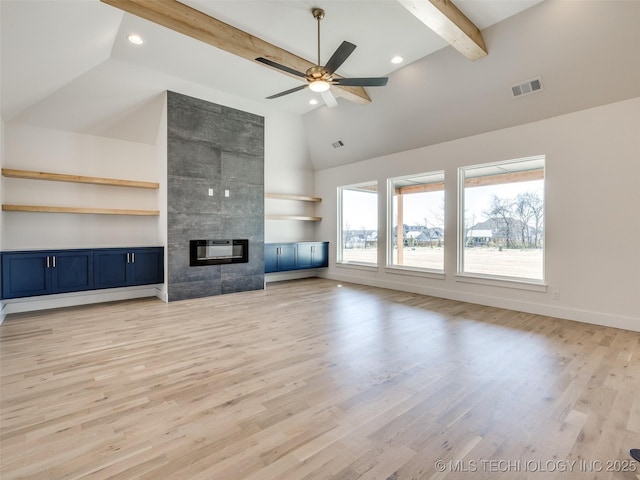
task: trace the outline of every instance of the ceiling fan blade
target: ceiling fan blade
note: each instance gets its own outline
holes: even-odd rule
[[[293,93],[301,90],[307,87],[309,85],[305,84],[276,94],[275,94],[265,98],[267,99],[273,99]]]
[[[377,86],[385,86],[388,81],[388,77],[375,77],[373,78],[344,78],[334,79],[331,83],[335,85],[346,86],[374,87]]]
[[[334,53],[328,61],[324,68],[324,69],[329,76],[334,73],[344,62],[351,54],[357,46],[347,41],[343,41],[342,43]]]
[[[335,97],[331,92],[332,91],[328,90],[324,92],[321,92],[321,95],[327,107],[332,108],[333,108],[339,105]]]
[[[302,78],[306,78],[306,75],[303,73],[286,66],[279,64],[263,57],[259,57],[255,59],[256,61],[267,65],[277,69]]]

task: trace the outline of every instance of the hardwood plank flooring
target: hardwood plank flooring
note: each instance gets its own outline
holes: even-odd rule
[[[0,329],[0,477],[4,479],[152,479],[297,480],[340,479],[423,480],[481,478],[502,479],[640,479],[640,466],[626,455],[629,448],[640,448],[640,337],[638,333],[406,293],[316,279],[269,284],[266,290],[165,304],[154,298],[10,315]]]

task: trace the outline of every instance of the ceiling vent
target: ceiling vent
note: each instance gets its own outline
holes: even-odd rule
[[[344,146],[344,144],[342,140],[337,140],[333,142],[332,143],[333,148],[340,148]]]
[[[543,89],[540,77],[515,85],[511,86],[511,92],[513,98],[534,93]]]

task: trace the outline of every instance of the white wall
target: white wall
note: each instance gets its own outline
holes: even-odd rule
[[[158,208],[160,212],[159,218],[157,224],[157,236],[159,240],[159,245],[165,246],[164,253],[164,282],[160,292],[157,292],[157,296],[165,301],[168,301],[168,250],[166,247],[168,243],[168,216],[167,201],[168,197],[167,190],[168,152],[167,109],[167,97],[166,92],[163,95],[163,101],[162,112],[159,124],[155,146],[155,162],[157,170],[158,179],[160,186],[158,194]]]
[[[8,168],[121,179],[158,182],[160,173],[155,154],[156,146],[83,134],[8,123],[5,132],[6,145],[4,166]],[[149,216],[94,215],[76,214],[4,212],[3,250],[133,246],[151,246],[160,244],[158,233],[158,217]],[[8,204],[158,210],[158,191],[143,189],[8,178],[4,178],[3,203]]]
[[[4,132],[5,126],[4,121],[0,118],[0,168],[4,167]],[[0,208],[0,251],[2,251],[3,245],[2,233],[4,230],[4,213]],[[5,311],[6,305],[4,301],[0,300],[0,324],[3,322],[6,314]],[[3,193],[4,177],[0,176],[0,204],[3,197]],[[0,277],[0,290],[2,286],[2,280]]]
[[[4,168],[5,134],[5,123],[0,118],[0,168]],[[0,251],[2,251],[3,245],[3,237],[2,233],[4,230],[4,213],[0,208]],[[4,177],[0,176],[0,201],[3,199]],[[1,285],[1,279],[0,282]]]
[[[314,192],[314,174],[306,141],[306,136],[301,118],[297,116],[280,113],[274,113],[265,119],[265,193],[274,193],[312,196]],[[292,220],[265,220],[265,243],[310,240],[315,240],[315,222]],[[315,203],[276,199],[265,199],[265,214],[315,216]]]
[[[330,278],[403,290],[593,323],[640,331],[640,223],[638,215],[640,204],[640,97],[630,100],[523,125],[316,172],[316,194],[325,198],[317,212],[326,219],[320,224],[318,237],[331,239],[330,266],[325,275]],[[457,167],[526,157],[540,154],[546,155],[546,291],[533,291],[495,286],[464,283],[456,280],[456,232]],[[385,270],[386,178],[425,172],[445,169],[446,210],[445,279],[398,275]],[[372,270],[336,266],[336,187],[376,179],[380,187],[379,222],[381,242],[379,246],[379,267]],[[559,291],[559,300],[552,300],[553,291]]]

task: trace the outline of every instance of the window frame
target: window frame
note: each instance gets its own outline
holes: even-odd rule
[[[353,184],[338,186],[337,189],[337,234],[336,265],[342,267],[346,266],[360,268],[377,268],[379,263],[378,259],[379,245],[379,231],[380,231],[378,206],[379,200],[379,183],[376,179],[370,181],[360,182]],[[344,209],[343,192],[346,190],[358,190],[358,187],[365,187],[367,186],[375,186],[376,202],[376,232],[378,236],[378,244],[376,247],[376,259],[375,263],[350,261],[344,261],[344,253],[345,244],[343,228],[343,213]]]
[[[456,256],[456,281],[470,283],[545,292],[547,288],[546,279],[546,210],[547,206],[546,197],[546,155],[536,155],[528,157],[458,167],[458,184]],[[465,208],[465,182],[467,178],[466,172],[483,168],[501,167],[527,163],[534,164],[537,162],[541,163],[543,173],[542,216],[543,220],[541,237],[542,249],[542,278],[519,277],[506,275],[469,272],[464,270],[465,242]],[[526,169],[512,171],[512,173],[527,171]],[[479,175],[471,178],[477,178],[490,175]]]
[[[393,235],[394,231],[394,214],[395,216],[394,201],[396,183],[408,180],[419,179],[423,177],[435,177],[433,182],[418,183],[418,185],[424,185],[440,183],[443,185],[442,192],[445,205],[443,212],[444,217],[442,229],[446,243],[446,194],[445,171],[443,169],[433,171],[387,178],[387,229],[386,234],[387,242],[385,268],[390,273],[404,274],[411,275],[442,279],[445,277],[445,259],[446,257],[443,242],[443,256],[441,269],[398,264],[394,263]]]

